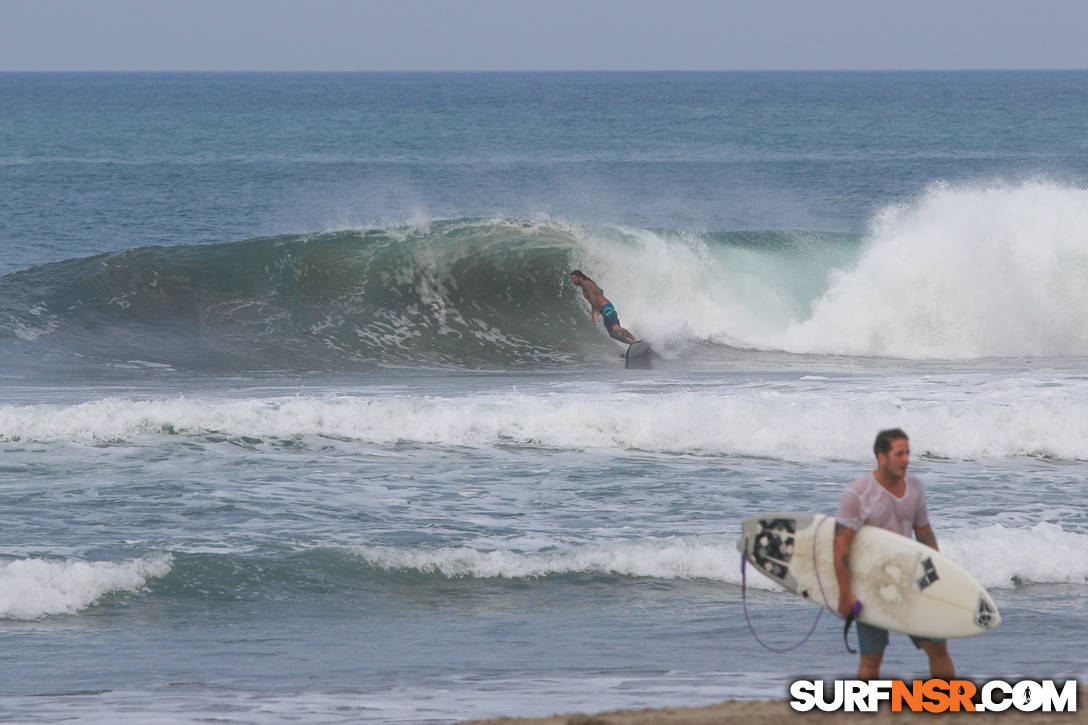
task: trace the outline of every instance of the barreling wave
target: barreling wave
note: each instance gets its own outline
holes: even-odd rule
[[[1088,283],[1088,190],[1041,181],[980,187],[935,185],[914,200],[881,210],[867,235],[779,231],[702,233],[610,227],[588,229],[555,222],[510,219],[437,221],[414,226],[264,238],[218,245],[143,248],[27,268],[0,278],[0,344],[108,361],[134,361],[196,369],[350,370],[365,364],[511,368],[614,361],[615,344],[591,324],[586,305],[566,275],[579,266],[597,281],[616,305],[623,325],[673,357],[691,349],[732,352],[739,348],[793,353],[936,359],[1088,355]]]
[[[407,228],[286,236],[217,245],[142,248],[34,267],[6,275],[0,307],[0,337],[106,360],[138,360],[187,368],[296,369],[333,369],[365,362],[452,365],[540,363],[567,359],[572,353],[570,328],[578,321],[576,302],[563,287],[575,242],[559,227],[517,222],[452,221]]]
[[[0,288],[0,342],[92,359],[211,370],[347,370],[363,364],[469,367],[534,367],[602,361],[614,366],[617,347],[599,325],[594,329],[582,294],[569,283],[569,270],[579,267],[596,279],[620,310],[623,324],[640,336],[653,338],[658,348],[752,346],[753,317],[771,317],[779,327],[803,314],[808,303],[824,289],[827,271],[852,258],[857,240],[829,234],[784,232],[684,233],[615,227],[587,229],[554,222],[461,219],[399,227],[265,238],[215,245],[143,248],[36,266],[6,275]]]

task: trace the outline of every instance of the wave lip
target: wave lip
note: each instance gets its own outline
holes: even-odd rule
[[[33,620],[53,615],[75,614],[93,605],[109,594],[122,591],[135,592],[144,588],[149,579],[164,577],[171,570],[173,558],[169,555],[161,555],[120,562],[90,562],[75,560],[58,561],[36,558],[23,559],[0,563],[0,619]]]

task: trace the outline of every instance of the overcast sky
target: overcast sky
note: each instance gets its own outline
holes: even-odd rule
[[[0,71],[25,70],[663,70],[840,69],[1025,69],[1088,68],[1088,0],[482,0],[0,0]]]

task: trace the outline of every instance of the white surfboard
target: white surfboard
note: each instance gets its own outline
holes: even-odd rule
[[[858,620],[889,630],[931,638],[955,638],[975,635],[991,629],[1000,622],[1000,615],[990,596],[974,577],[950,558],[915,540],[868,524],[857,531],[850,549],[851,586],[862,607]],[[747,554],[748,564],[792,592],[836,612],[839,594],[833,559],[834,517],[820,513],[769,513],[742,520],[742,533],[736,547]]]

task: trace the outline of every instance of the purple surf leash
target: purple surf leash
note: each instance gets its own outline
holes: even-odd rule
[[[741,557],[742,591],[742,600],[745,619],[749,630],[758,643],[766,649],[773,652],[781,654],[788,653],[800,647],[805,644],[814,632],[818,623],[823,610],[822,608],[818,611],[817,615],[809,631],[800,642],[785,648],[779,648],[769,645],[761,639],[755,630],[750,617],[747,605],[746,596],[746,570],[747,552],[745,551]]]
[[[741,560],[742,590],[742,602],[746,623],[751,633],[759,644],[770,651],[782,654],[790,652],[804,645],[810,638],[815,630],[823,611],[823,607],[819,610],[810,630],[799,643],[785,648],[776,648],[764,642],[756,632],[750,618],[746,598],[746,578],[747,542]],[[845,647],[851,654],[857,651],[849,646],[847,636],[850,626],[854,623],[862,609],[861,601],[855,601],[851,613],[847,615],[843,633]],[[813,545],[813,567],[824,603],[830,605],[822,584],[816,557],[816,547]],[[827,519],[820,521],[814,534],[814,538],[823,524]]]

